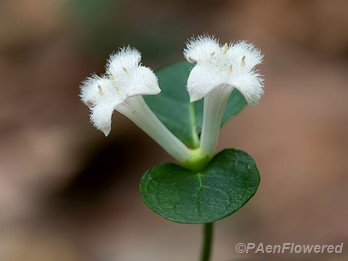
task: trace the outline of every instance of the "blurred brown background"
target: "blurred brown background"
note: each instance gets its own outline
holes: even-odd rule
[[[118,113],[114,114],[112,133],[107,139],[89,123],[88,108],[78,100],[79,83],[92,72],[101,73],[109,54],[121,46],[131,44],[143,53],[143,63],[157,69],[169,63],[181,60],[184,43],[188,37],[202,33],[214,34],[224,42],[242,39],[251,41],[265,53],[265,63],[259,68],[265,76],[265,96],[256,110],[248,108],[223,128],[219,147],[237,147],[247,151],[255,158],[262,176],[261,185],[255,197],[239,212],[216,224],[213,261],[248,260],[348,260],[348,101],[348,0],[302,0],[219,1],[93,0],[0,0],[0,261],[7,261],[112,261],[178,261],[197,260],[201,237],[201,227],[197,225],[183,225],[171,223],[153,213],[144,206],[138,191],[139,180],[145,170],[157,163],[172,160],[154,142]],[[242,255],[235,252],[237,242],[263,242],[267,244],[290,242],[305,244],[345,244],[343,255]]]

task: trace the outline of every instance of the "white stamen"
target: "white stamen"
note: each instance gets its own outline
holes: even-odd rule
[[[246,63],[245,59],[246,61],[246,57],[244,54],[241,60],[241,67],[244,67]]]
[[[225,54],[227,53],[228,49],[228,45],[226,42],[222,48],[222,53]]]
[[[93,105],[92,101],[86,101],[86,105],[87,105],[89,109],[92,109]]]
[[[212,52],[209,57],[209,62],[211,62],[214,57],[215,53],[216,52]]]
[[[100,96],[104,95],[104,92],[101,86],[99,84],[98,87],[98,92]]]

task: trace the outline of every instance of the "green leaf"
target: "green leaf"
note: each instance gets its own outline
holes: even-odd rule
[[[185,61],[170,65],[156,72],[161,90],[161,94],[150,96],[146,96],[145,101],[157,116],[169,130],[187,145],[192,148],[198,147],[199,143],[199,137],[202,125],[203,111],[203,100],[193,103],[189,103],[189,95],[186,88],[187,80],[188,77],[193,65]],[[227,103],[223,118],[222,125],[228,121],[233,116],[240,112],[245,107],[247,103],[245,99],[237,89],[234,89]]]
[[[256,193],[260,180],[260,176],[254,161],[248,154],[240,150],[232,149],[226,149],[215,156],[204,170],[196,173],[177,165],[168,163],[159,165],[147,171],[141,179],[140,188],[142,197],[146,205],[152,210],[163,217],[174,222],[200,224],[213,222],[228,216],[236,211],[248,202],[251,197]]]

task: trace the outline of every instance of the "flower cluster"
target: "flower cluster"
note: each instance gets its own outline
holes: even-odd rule
[[[263,84],[260,74],[254,69],[256,65],[261,63],[263,56],[253,45],[243,42],[221,45],[215,38],[208,36],[201,36],[189,41],[184,51],[185,58],[190,62],[196,64],[190,73],[187,84],[191,103],[204,98],[203,124],[199,150],[200,155],[212,157],[215,152],[222,117],[227,100],[234,88],[238,89],[243,95],[249,104],[256,105],[263,94]],[[111,119],[114,110],[118,111],[130,119],[161,145],[164,149],[181,163],[188,161],[192,155],[197,155],[197,151],[194,152],[188,148],[164,126],[147,105],[142,96],[147,95],[154,95],[160,93],[157,79],[152,70],[140,64],[141,54],[135,49],[127,47],[110,56],[106,68],[106,73],[102,76],[93,75],[83,82],[81,89],[81,99],[91,110],[91,122],[107,136],[111,130]]]

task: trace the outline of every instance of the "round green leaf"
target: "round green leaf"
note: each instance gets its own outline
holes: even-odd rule
[[[177,165],[169,163],[156,166],[145,173],[141,180],[140,189],[142,197],[146,205],[152,210],[163,217],[174,222],[202,224],[216,221],[230,215],[247,203],[252,196],[256,193],[260,180],[260,176],[254,161],[248,154],[240,150],[232,149],[225,149],[214,157],[206,168],[198,173],[193,172]]]
[[[196,148],[199,144],[199,136],[201,131],[203,114],[203,100],[192,103],[190,103],[187,88],[186,90],[188,76],[193,66],[194,65],[184,61],[167,66],[156,72],[161,90],[161,93],[157,95],[144,96],[146,102],[151,109],[169,130],[187,145],[192,148]],[[240,92],[236,89],[234,89],[228,100],[222,121],[222,125],[228,121],[233,116],[239,113],[247,104],[246,100]]]

